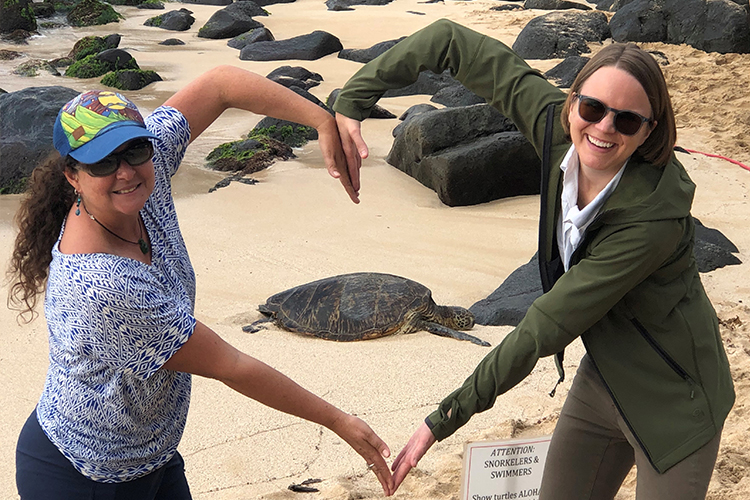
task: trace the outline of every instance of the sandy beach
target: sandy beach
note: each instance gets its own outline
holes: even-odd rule
[[[346,272],[373,271],[403,275],[430,287],[437,302],[467,307],[490,294],[517,267],[527,262],[537,249],[538,197],[527,196],[468,207],[447,208],[432,191],[384,162],[397,120],[365,120],[362,131],[372,153],[362,167],[361,205],[352,205],[339,183],[327,175],[315,142],[294,151],[298,159],[278,163],[254,175],[257,185],[233,184],[209,194],[207,190],[225,175],[203,169],[205,155],[218,144],[241,138],[261,117],[240,111],[227,112],[192,145],[173,183],[181,225],[197,277],[196,317],[238,348],[276,368],[335,405],[364,419],[390,445],[393,459],[414,430],[443,397],[462,383],[488,349],[423,332],[354,343],[338,343],[294,334],[272,327],[250,335],[240,328],[260,317],[256,307],[271,294],[313,280]],[[361,458],[328,429],[263,407],[213,380],[195,378],[187,428],[179,450],[186,460],[186,471],[195,500],[382,499],[382,489]],[[734,376],[737,401],[728,419],[708,498],[714,500],[750,499],[750,424],[746,416],[750,389],[750,206],[750,172],[727,160],[702,154],[677,154],[698,187],[692,213],[705,225],[719,230],[737,245],[742,263],[701,275],[717,311]],[[162,12],[116,6],[126,19],[121,23],[89,28],[44,30],[24,47],[0,42],[0,48],[21,51],[28,57],[49,59],[66,55],[77,39],[87,35],[122,34],[120,47],[130,51],[142,68],[155,70],[165,79],[136,92],[125,92],[147,113],[197,75],[217,64],[233,64],[264,75],[281,65],[298,65],[323,75],[324,82],[310,91],[323,101],[361,66],[331,55],[316,61],[246,62],[225,41],[197,38],[197,31],[219,7],[167,2],[167,10],[190,8],[197,22],[185,33],[142,26],[145,19]],[[671,63],[664,67],[677,117],[679,146],[750,164],[750,150],[745,134],[750,122],[750,55],[709,54],[684,45],[653,44],[645,48],[662,51]],[[345,48],[362,48],[411,33],[444,16],[511,44],[525,24],[543,11],[497,12],[488,10],[501,2],[486,0],[426,4],[413,0],[397,0],[384,7],[357,6],[353,12],[329,12],[322,0],[301,0],[265,7],[272,15],[261,20],[279,40],[323,29],[339,37]],[[552,399],[547,395],[557,379],[552,358],[543,359],[528,378],[448,439],[436,444],[402,485],[394,498],[422,500],[458,500],[463,447],[469,441],[550,435],[572,379],[568,377]],[[16,499],[14,458],[17,435],[41,393],[47,366],[46,328],[43,316],[28,324],[17,324],[14,311],[0,308],[0,446],[0,500]],[[81,91],[100,87],[97,79],[81,80],[45,75],[27,79],[11,73],[24,59],[0,62],[0,86],[9,92],[32,86],[61,85]],[[12,221],[20,196],[0,196],[0,265],[5,270],[16,234]],[[384,99],[381,104],[398,116],[412,104],[429,101],[429,95]],[[471,333],[497,346],[511,328],[476,326]],[[566,351],[566,371],[572,375],[584,350],[578,341]],[[318,493],[294,493],[286,488],[309,478],[321,479]],[[635,498],[632,472],[616,499]],[[187,45],[168,48],[157,43],[171,37],[182,39]],[[543,72],[561,61],[528,61]]]

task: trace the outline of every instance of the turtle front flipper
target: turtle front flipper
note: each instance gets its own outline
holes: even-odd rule
[[[274,321],[274,317],[268,316],[260,319],[248,325],[242,327],[242,331],[248,333],[256,333],[262,329],[259,325],[265,323]]]
[[[453,338],[459,340],[464,340],[469,341],[475,344],[487,347],[492,346],[489,343],[471,335],[446,327],[437,323],[426,321],[421,321],[418,325],[420,329],[426,330],[430,333],[441,336]]]

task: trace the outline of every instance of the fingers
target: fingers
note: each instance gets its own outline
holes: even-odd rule
[[[398,463],[398,467],[394,461],[393,468],[393,474],[392,476],[393,488],[394,493],[399,487],[412,468],[416,466],[416,461],[411,462],[407,460],[403,460]]]
[[[336,115],[336,121],[341,138],[343,150],[346,158],[349,176],[352,182],[354,189],[358,192],[360,188],[360,176],[361,160],[368,157],[369,151],[361,135],[361,123],[338,113]]]
[[[382,457],[375,462],[368,465],[368,469],[374,472],[383,489],[385,496],[391,496],[395,491],[391,472]]]
[[[319,136],[319,144],[329,175],[339,180],[352,201],[359,204],[358,186],[356,189],[352,182],[347,160],[343,150],[337,127],[331,119],[330,126],[318,128]],[[357,171],[357,183],[359,183],[358,176]]]
[[[392,495],[394,491],[391,472],[385,460],[391,453],[388,446],[363,420],[347,414],[345,421],[341,421],[341,427],[336,427],[334,431],[352,446],[354,450],[364,458],[368,467],[376,476],[381,485],[386,496]]]

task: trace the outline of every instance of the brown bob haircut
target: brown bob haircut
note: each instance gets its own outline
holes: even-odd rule
[[[658,64],[652,56],[633,43],[615,43],[600,50],[584,67],[579,73],[571,87],[561,115],[562,125],[566,134],[570,135],[570,125],[568,117],[574,94],[578,93],[585,82],[594,72],[603,67],[615,67],[625,71],[634,77],[641,85],[648,96],[654,119],[657,123],[647,140],[635,152],[657,166],[664,167],[671,158],[676,140],[676,127],[673,109],[663,74]]]

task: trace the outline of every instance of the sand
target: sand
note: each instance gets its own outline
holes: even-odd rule
[[[372,155],[363,163],[361,204],[355,206],[322,166],[315,142],[295,151],[299,158],[277,164],[253,176],[261,182],[252,186],[235,183],[211,193],[206,191],[224,175],[203,170],[203,158],[216,144],[241,138],[261,117],[229,111],[192,145],[174,184],[178,214],[197,276],[196,316],[235,346],[273,366],[341,408],[365,419],[388,444],[395,456],[424,417],[469,374],[488,349],[423,332],[356,343],[335,343],[270,328],[255,334],[243,334],[240,327],[260,317],[255,307],[271,294],[308,281],[345,272],[374,271],[404,275],[431,288],[438,303],[468,306],[488,295],[536,250],[538,197],[519,197],[471,207],[450,208],[441,204],[434,193],[384,162],[397,120],[366,120],[363,131]],[[370,499],[383,497],[378,483],[357,454],[327,429],[268,409],[218,383],[196,377],[186,432],[180,446],[194,498],[199,500],[274,499]],[[717,310],[736,385],[737,402],[728,420],[708,499],[750,498],[749,425],[746,416],[750,375],[747,298],[750,290],[749,172],[725,159],[680,153],[679,157],[698,186],[693,213],[707,226],[719,229],[738,246],[743,264],[703,274],[703,282]],[[283,64],[301,65],[324,76],[325,82],[310,91],[323,100],[361,65],[329,56],[316,61],[246,62],[223,40],[203,40],[195,35],[217,7],[167,3],[167,10],[188,7],[197,19],[190,31],[179,33],[141,26],[145,19],[160,12],[116,7],[127,18],[116,26],[47,31],[22,47],[0,44],[36,58],[60,57],[83,35],[118,32],[143,69],[154,69],[166,80],[127,95],[149,112],[193,77],[216,64],[229,63],[264,74]],[[750,152],[744,134],[750,121],[749,56],[708,54],[686,46],[648,44],[647,48],[664,52],[671,64],[664,68],[672,93],[679,131],[678,146],[750,163]],[[346,48],[366,48],[378,42],[408,34],[443,16],[510,43],[537,11],[492,12],[493,0],[423,4],[413,0],[397,0],[383,7],[358,7],[352,12],[329,12],[321,0],[301,0],[266,7],[272,15],[261,20],[279,40],[321,29],[337,35]],[[554,399],[547,395],[557,379],[552,359],[542,359],[528,378],[448,439],[435,445],[401,486],[395,499],[458,499],[464,444],[469,441],[550,435],[572,378],[563,383]],[[17,325],[13,311],[0,308],[0,353],[0,499],[15,499],[14,452],[18,432],[40,396],[47,365],[46,328],[42,317],[27,325]],[[0,87],[10,91],[30,86],[63,85],[82,90],[99,87],[97,80],[77,80],[43,75],[30,79],[12,75],[11,69],[26,59],[0,63]],[[0,264],[5,269],[15,234],[11,221],[20,197],[0,196]],[[476,326],[471,333],[497,345],[511,328]],[[397,115],[427,96],[385,99],[380,103]],[[294,493],[286,487],[309,478],[321,479],[318,493]],[[572,374],[583,351],[578,341],[567,350],[566,369]],[[618,500],[635,498],[632,474],[618,495]],[[170,37],[182,38],[185,47],[165,47],[156,43]],[[560,61],[529,61],[543,71]]]

